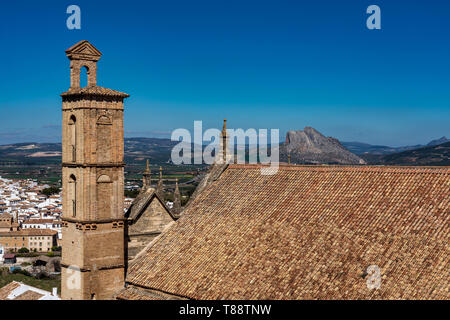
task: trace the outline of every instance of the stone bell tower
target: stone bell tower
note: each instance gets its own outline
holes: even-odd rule
[[[62,258],[62,282],[61,286],[63,299],[111,299],[116,291],[123,287],[125,267],[124,244],[124,161],[123,101],[127,94],[97,86],[97,63],[102,54],[88,41],[81,41],[65,51],[70,61],[71,83],[70,89],[61,95],[63,104],[62,143],[62,179],[63,201]],[[83,67],[87,70],[87,87],[80,87],[80,74]]]

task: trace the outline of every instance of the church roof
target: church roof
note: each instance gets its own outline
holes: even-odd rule
[[[209,167],[208,171],[195,189],[193,193],[190,197],[188,202],[183,209],[185,210],[186,208],[190,206],[190,204],[194,202],[197,197],[205,190],[215,181],[218,179],[223,172],[228,166],[229,165],[225,163],[221,164],[215,163]]]
[[[136,287],[131,285],[130,285],[125,289],[121,290],[117,296],[118,299],[123,300],[175,300],[173,299],[179,300],[178,298],[164,293],[153,290],[149,290],[143,291]]]
[[[195,198],[178,221],[172,225],[154,241],[130,264],[126,281],[128,286],[140,291],[154,290],[175,296],[196,299],[449,299],[450,274],[449,259],[450,167],[308,166],[283,165],[275,175],[261,175],[259,165],[229,165],[217,180]],[[380,289],[369,289],[368,281],[375,279],[368,272],[368,266],[377,265],[381,272]],[[122,291],[118,298],[128,298]]]
[[[76,96],[84,95],[99,96],[108,96],[112,97],[125,98],[129,97],[129,95],[125,93],[111,89],[105,88],[98,86],[88,86],[86,87],[71,88],[67,91],[60,95],[63,97]]]
[[[139,218],[140,216],[145,210],[155,197],[159,201],[173,219],[176,220],[177,218],[172,214],[170,210],[166,205],[164,201],[159,197],[154,188],[149,188],[145,190],[142,190],[134,200],[129,208],[125,214],[126,218],[133,221]]]

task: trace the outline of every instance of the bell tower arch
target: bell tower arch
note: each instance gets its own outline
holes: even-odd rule
[[[92,45],[88,41],[84,40],[76,44],[67,50],[66,51],[67,56],[70,60],[70,72],[71,70],[70,78],[71,82],[70,87],[73,88],[80,88],[80,84],[81,78],[80,76],[82,68],[85,67],[87,71],[88,80],[87,83],[88,87],[97,85],[97,64],[102,54]]]

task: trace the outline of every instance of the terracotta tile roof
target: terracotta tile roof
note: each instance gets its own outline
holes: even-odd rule
[[[260,174],[260,167],[248,165],[230,165],[215,182],[202,192],[184,212],[181,218],[149,245],[141,255],[130,263],[127,284],[194,299],[449,299],[450,277],[449,217],[450,209],[450,167],[412,167],[338,166],[281,166],[277,174],[268,177]],[[369,290],[366,283],[372,276],[367,274],[367,267],[375,264],[381,269],[381,287],[376,290]]]
[[[155,291],[156,290],[145,290],[131,285],[124,289],[116,296],[120,300],[179,300],[181,298],[172,296],[171,295]]]
[[[18,283],[20,282],[12,281],[0,289],[0,300],[6,300],[7,298],[13,290],[17,289],[22,284]]]
[[[20,282],[13,281],[8,284],[0,289],[0,300],[38,300],[46,295],[37,291],[42,291],[42,290],[26,285]],[[8,299],[8,296],[12,295],[14,291],[22,286],[22,288],[13,294],[15,295],[23,291],[25,291],[16,296],[12,296]]]
[[[52,224],[54,221],[54,219],[31,219],[24,221],[23,224]]]
[[[63,97],[73,96],[86,95],[94,95],[107,96],[125,98],[129,97],[129,95],[112,89],[105,88],[98,86],[87,86],[89,87],[71,88],[67,91],[60,95]]]
[[[49,236],[56,235],[58,232],[56,230],[46,229],[41,229],[25,228],[27,229],[22,229],[18,231],[0,232],[0,236]]]
[[[17,296],[14,300],[38,300],[43,297],[44,297],[44,295],[34,291],[30,290],[29,290]]]
[[[166,300],[164,299],[158,299],[155,297],[146,296],[142,294],[138,291],[131,288],[127,288],[126,290],[122,290],[118,296],[117,298],[120,300]]]
[[[214,163],[214,164],[210,166],[207,172],[194,191],[190,198],[188,202],[183,209],[184,210],[188,207],[189,207],[191,203],[193,203],[196,198],[206,189],[208,188],[211,183],[218,179],[223,172],[228,166],[229,165],[225,163],[223,164]]]

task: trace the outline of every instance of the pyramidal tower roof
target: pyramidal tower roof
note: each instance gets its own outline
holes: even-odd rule
[[[86,40],[82,40],[69,48],[65,51],[67,56],[71,60],[78,60],[97,61],[101,58],[102,54],[99,50],[88,41]]]

